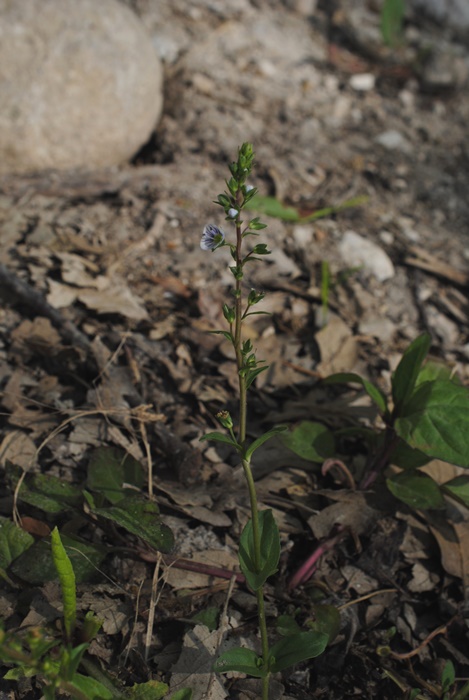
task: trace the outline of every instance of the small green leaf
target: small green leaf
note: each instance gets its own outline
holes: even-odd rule
[[[131,688],[127,689],[129,700],[162,700],[167,697],[167,695],[169,688],[166,683],[156,680],[151,680],[143,683],[134,684]]]
[[[34,542],[34,538],[29,533],[18,527],[12,522],[6,518],[0,517],[0,569],[5,569],[18,557],[32,546]]]
[[[328,635],[320,632],[311,631],[309,632],[303,632],[285,637],[271,647],[270,652],[270,659],[269,670],[274,673],[281,671],[294,665],[302,661],[316,657],[323,653],[328,643]]]
[[[158,505],[154,502],[147,500],[139,496],[131,496],[110,507],[92,509],[93,513],[106,519],[110,520],[140,538],[148,544],[158,550],[164,552],[169,552],[175,543],[171,530],[161,522]]]
[[[264,366],[256,368],[247,372],[246,373],[246,389],[248,389],[259,374],[265,371],[270,367],[266,365],[264,365]]]
[[[218,335],[223,335],[229,342],[233,343],[233,337],[230,332],[222,330],[211,330],[213,331],[208,331],[208,333]]]
[[[81,692],[81,697],[85,696],[90,700],[116,700],[125,697],[117,691],[112,692],[100,682],[91,677],[76,673],[73,678],[69,683],[71,686]]]
[[[469,475],[461,475],[441,485],[442,491],[453,497],[467,507],[469,507]]]
[[[76,583],[74,570],[71,562],[62,543],[58,529],[55,527],[51,533],[51,540],[52,556],[59,578],[61,588],[63,604],[64,625],[66,636],[69,641],[72,637],[76,622]]]
[[[387,485],[389,489],[394,496],[409,506],[416,509],[441,509],[445,508],[445,503],[438,485],[429,475],[416,471],[402,472],[386,480]]]
[[[332,642],[338,634],[340,627],[340,613],[338,609],[331,605],[322,604],[314,606],[314,620],[308,621],[307,625],[312,631],[319,632],[326,634],[328,638],[328,643]]]
[[[219,608],[215,606],[210,606],[203,609],[191,617],[193,621],[206,626],[210,631],[214,631],[217,629],[220,612]]]
[[[291,431],[282,437],[282,442],[291,450],[301,458],[315,462],[321,463],[327,458],[335,455],[335,442],[333,433],[326,427],[318,422],[307,421],[303,421]]]
[[[455,674],[455,669],[453,664],[451,660],[447,660],[443,669],[441,677],[442,690],[445,692],[449,691],[455,682],[456,675]]]
[[[453,374],[452,368],[442,362],[430,360],[429,359],[421,369],[417,377],[415,387],[427,381],[442,380],[447,380],[459,385],[461,384],[457,374]]]
[[[241,535],[238,555],[241,569],[249,585],[253,591],[257,591],[265,582],[267,578],[276,573],[280,554],[280,538],[278,528],[271,509],[258,511],[259,523],[260,547],[260,562],[256,563],[256,558],[252,522],[250,518]]]
[[[411,446],[431,457],[440,459],[464,467],[469,467],[469,392],[467,388],[457,385],[450,381],[439,380],[426,382],[420,385],[403,407],[401,414],[394,424],[397,434]]]
[[[125,498],[130,493],[134,493],[129,489],[125,489],[123,484],[131,484],[140,489],[144,486],[144,472],[141,464],[122,449],[113,447],[100,447],[93,451],[88,464],[87,481],[87,487],[92,491],[102,493],[112,503],[116,503]]]
[[[64,648],[62,650],[62,656],[61,667],[65,673],[67,680],[71,680],[74,675],[77,671],[82,658],[89,646],[86,642],[70,649]]]
[[[287,430],[287,426],[281,425],[275,427],[268,431],[251,443],[251,444],[247,449],[245,455],[245,460],[250,461],[251,457],[255,450],[259,448],[263,444],[271,438],[276,435]]]
[[[170,700],[192,700],[193,692],[190,688],[184,688],[177,691],[171,696]]]
[[[242,449],[240,445],[232,439],[229,435],[216,431],[212,432],[206,434],[200,438],[200,441],[207,441],[207,440],[224,443],[230,445],[239,451]]]
[[[408,401],[414,390],[418,376],[421,370],[423,362],[428,353],[431,343],[431,338],[429,334],[424,333],[415,339],[409,346],[404,353],[396,369],[392,378],[392,394],[394,405],[394,415],[398,417],[401,415],[404,404]]]
[[[425,465],[429,462],[431,458],[420,451],[411,447],[404,440],[400,439],[390,458],[390,463],[403,469],[415,469]]]
[[[343,372],[334,374],[327,377],[323,381],[324,384],[338,384],[336,383],[344,384],[349,383],[356,384],[360,384],[376,405],[382,414],[386,414],[387,410],[386,398],[382,391],[373,384],[356,373],[347,373]]]
[[[267,674],[261,667],[262,661],[258,655],[253,650],[240,647],[228,651],[222,654],[216,661],[213,668],[214,672],[223,673],[234,671],[244,673],[253,677],[262,678]]]
[[[277,619],[276,625],[276,629],[278,634],[284,636],[296,634],[301,632],[301,629],[293,616],[289,615],[280,615]]]

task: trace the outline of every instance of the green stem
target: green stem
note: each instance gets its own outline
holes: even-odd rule
[[[242,341],[241,335],[243,318],[241,279],[236,279],[235,294],[235,321],[234,344],[239,380],[239,429],[238,442],[245,452],[247,415],[247,397],[246,378],[239,373],[243,366]],[[254,549],[255,565],[259,571],[261,564],[261,550],[259,520],[257,497],[254,480],[249,460],[242,458],[242,465],[249,492]],[[262,586],[256,591],[258,610],[258,617],[261,640],[263,664],[264,668],[268,667],[269,648],[263,588]],[[236,225],[237,242],[236,247],[236,264],[240,270],[242,264],[242,232],[240,224],[237,220]],[[269,674],[262,681],[262,700],[268,700]]]

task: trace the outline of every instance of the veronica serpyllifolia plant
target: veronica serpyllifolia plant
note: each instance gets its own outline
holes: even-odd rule
[[[264,293],[253,289],[246,291],[243,283],[245,266],[270,253],[265,242],[249,246],[247,238],[260,236],[259,232],[267,227],[256,218],[243,221],[244,208],[256,193],[256,188],[246,183],[252,172],[254,156],[252,145],[246,142],[239,148],[237,160],[230,165],[231,178],[225,182],[227,189],[217,197],[216,203],[225,211],[226,220],[235,230],[231,238],[216,224],[206,224],[200,244],[203,250],[212,251],[228,246],[234,263],[230,268],[234,279],[232,304],[223,304],[223,314],[229,329],[212,331],[223,335],[234,347],[239,380],[239,408],[236,428],[229,412],[224,409],[217,414],[218,421],[228,432],[210,432],[201,439],[228,443],[237,452],[242,465],[249,493],[251,515],[241,535],[238,554],[240,566],[249,586],[256,593],[261,644],[261,656],[248,647],[233,649],[221,655],[215,663],[215,670],[219,672],[238,671],[262,679],[262,699],[267,700],[270,675],[301,661],[317,656],[323,652],[330,637],[325,633],[313,631],[296,633],[285,637],[271,647],[269,645],[264,596],[264,585],[267,579],[277,571],[280,552],[280,536],[272,511],[268,509],[259,510],[255,485],[251,467],[253,452],[274,435],[284,430],[284,426],[276,426],[251,442],[247,438],[248,390],[257,376],[268,368],[264,361],[257,359],[251,340],[243,338],[243,323],[249,315],[266,313],[253,309],[264,297]]]

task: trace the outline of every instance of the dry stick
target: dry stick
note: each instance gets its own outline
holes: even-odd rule
[[[70,322],[63,317],[58,310],[51,306],[42,295],[26,282],[17,277],[14,273],[8,270],[6,266],[0,263],[0,294],[8,304],[21,302],[39,315],[48,318],[51,322],[61,333],[65,341],[71,344],[79,347],[88,352],[90,351],[90,343],[87,337]]]
[[[161,566],[162,557],[161,553],[158,553],[155,567],[153,575],[148,621],[145,642],[145,650],[144,655],[145,663],[148,664],[148,660],[153,633],[153,629],[156,607],[159,597],[157,594],[157,587],[159,580],[160,564]]]

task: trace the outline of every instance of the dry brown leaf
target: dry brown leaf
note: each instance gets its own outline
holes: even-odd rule
[[[26,470],[28,470],[35,465],[37,456],[36,451],[36,446],[32,439],[22,431],[16,430],[8,433],[5,437],[0,445],[0,463],[3,467],[7,461],[8,461]]]
[[[197,625],[184,636],[183,647],[180,657],[171,670],[171,676],[170,689],[172,693],[180,689],[189,687],[192,692],[192,700],[222,700],[229,696],[222,685],[222,676],[213,674],[212,667],[218,654],[219,638],[219,631],[209,632],[205,626]]]

